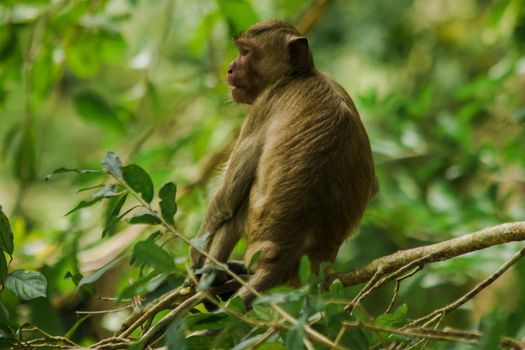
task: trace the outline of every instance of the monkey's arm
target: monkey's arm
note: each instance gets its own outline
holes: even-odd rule
[[[213,195],[210,201],[205,218],[197,236],[208,235],[205,249],[211,253],[215,253],[209,249],[216,238],[216,234],[223,224],[231,220],[245,201],[249,193],[250,188],[255,178],[257,167],[261,152],[261,148],[258,141],[255,137],[242,137],[235,147],[229,160],[222,181],[220,185]],[[193,265],[198,267],[203,264],[204,258],[196,250],[191,249],[191,258]],[[230,237],[222,237],[218,240],[228,240],[232,247],[240,237],[239,233],[227,232],[223,232],[221,236],[226,235]],[[231,227],[237,227],[237,225],[231,225]]]
[[[260,147],[255,138],[247,137],[236,146],[228,162],[223,178],[222,182],[211,198],[203,225],[203,228],[210,233],[214,232],[226,221],[231,219],[247,195],[254,180],[258,162],[260,157]]]

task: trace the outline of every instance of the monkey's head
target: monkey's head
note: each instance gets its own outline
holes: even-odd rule
[[[284,78],[312,74],[314,70],[313,59],[308,44],[308,40],[289,24],[274,19],[256,24],[238,36],[234,40],[239,52],[238,57],[228,66],[227,81],[233,87],[232,96],[235,101],[241,103],[252,104],[259,94],[267,87]]]

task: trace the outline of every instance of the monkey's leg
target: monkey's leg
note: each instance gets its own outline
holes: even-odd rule
[[[232,217],[224,220],[219,226],[215,228],[207,223],[208,219],[203,223],[196,237],[205,241],[203,245],[203,249],[221,262],[225,262],[239,239],[243,234],[246,225],[248,201],[248,196],[246,196],[237,210],[233,213]],[[190,256],[193,268],[198,268],[202,267],[207,259],[193,247],[190,247]]]
[[[255,267],[255,272],[249,279],[248,284],[257,291],[262,291],[271,288],[280,284],[294,284],[297,282],[296,278],[299,259],[294,248],[287,248],[274,243],[268,244],[267,240],[261,250],[261,256]],[[255,299],[255,295],[244,285],[237,293],[248,305]]]

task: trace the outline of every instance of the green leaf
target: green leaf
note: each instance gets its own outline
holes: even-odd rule
[[[177,211],[177,207],[175,199],[176,199],[176,185],[172,182],[168,182],[160,189],[159,193],[160,203],[159,203],[163,219],[169,224],[172,225],[174,224],[174,216]]]
[[[226,305],[230,310],[235,311],[239,313],[244,314],[246,313],[246,306],[244,301],[240,296],[236,296],[233,298],[229,299],[226,303]]]
[[[216,313],[207,313],[192,315],[187,318],[187,326],[191,331],[206,330],[223,328],[225,326],[229,323],[230,319],[229,315],[223,312],[218,312]]]
[[[67,26],[72,26],[79,22],[81,17],[85,14],[86,9],[87,9],[89,4],[82,1],[78,2],[74,2],[70,3],[66,6],[59,7],[50,20],[50,26],[56,26],[56,28],[63,28]]]
[[[304,298],[309,290],[308,286],[297,289],[283,286],[284,287],[279,288],[283,291],[278,291],[263,295],[262,297],[256,299],[253,304],[279,304],[298,301]]]
[[[301,258],[300,262],[299,271],[299,279],[301,283],[301,284],[305,285],[309,283],[309,280],[312,273],[311,268],[311,264],[309,258],[305,255],[304,254]]]
[[[304,323],[302,320],[293,325],[286,334],[285,343],[285,348],[288,350],[301,350],[305,348],[304,345],[303,340],[305,336],[304,331]]]
[[[106,235],[110,235],[114,232],[115,226],[119,219],[119,215],[122,208],[127,198],[127,192],[121,196],[114,202],[111,203],[112,206],[108,209],[108,213],[105,220],[105,224],[103,232],[101,237],[105,237]]]
[[[259,350],[286,350],[284,344],[277,342],[265,342],[265,343],[258,345],[256,349]]]
[[[7,217],[3,211],[0,205],[0,249],[6,252],[10,255],[12,255],[14,248],[13,235],[9,221]]]
[[[362,329],[354,328],[349,330],[348,330],[343,339],[343,344],[349,346],[347,347],[351,349],[362,350],[370,350],[370,343],[368,338],[365,332]]]
[[[160,219],[155,215],[145,210],[135,214],[135,215],[127,221],[131,224],[143,224],[156,225],[161,223]]]
[[[102,184],[98,184],[100,185],[97,185],[81,188],[77,190],[77,194],[78,193],[89,191],[96,189],[102,188],[106,185]]]
[[[336,300],[345,300],[344,288],[341,281],[337,278],[330,286],[328,291],[329,299]],[[343,312],[344,305],[337,304],[327,304],[325,307],[325,314],[328,319],[339,313]]]
[[[21,300],[30,300],[42,297],[46,297],[47,282],[44,276],[40,272],[23,270],[17,270],[9,275],[6,280],[5,286],[18,296]]]
[[[92,287],[88,285],[83,285],[80,287],[78,285],[81,280],[82,280],[83,276],[81,273],[73,274],[69,271],[65,273],[64,279],[71,279],[75,285],[75,286],[79,287],[81,290],[90,295],[96,295],[96,290]]]
[[[9,312],[0,299],[0,329],[0,331],[3,325],[5,327],[5,329],[9,329],[11,325],[13,325],[15,329],[19,326],[10,322],[10,317]],[[1,339],[2,335],[0,335]]]
[[[143,170],[140,166],[133,164],[129,165],[121,168],[124,179],[129,186],[136,192],[140,193],[143,199],[148,203],[152,201],[154,194],[154,188],[153,183],[150,177],[145,170]]]
[[[89,315],[89,314],[85,316],[76,321],[74,325],[70,328],[64,336],[65,338],[70,339],[71,339],[76,330],[84,323],[84,321],[88,319],[91,315]]]
[[[103,127],[117,132],[121,135],[124,131],[124,127],[115,112],[100,95],[92,91],[83,91],[75,96],[73,100],[74,107],[79,115],[87,121],[91,122]]]
[[[92,206],[104,198],[102,197],[100,197],[98,198],[86,201],[82,201],[78,203],[75,207],[65,214],[64,216],[67,216],[74,212],[79,210],[85,208]]]
[[[52,173],[45,176],[45,181],[47,182],[53,175],[57,174],[70,172],[74,172],[78,174],[91,174],[96,173],[100,174],[102,172],[98,170],[97,170],[75,169],[62,167],[61,168],[55,169]]]
[[[398,327],[403,325],[406,323],[408,308],[405,303],[397,308],[393,314],[390,313],[381,315],[377,318],[375,322],[377,326],[392,327]]]
[[[170,273],[162,273],[158,274],[157,271],[152,271],[148,274],[139,278],[119,292],[117,296],[119,300],[132,298],[132,297],[149,293],[148,297],[150,297],[152,291],[158,291],[160,285],[166,284],[170,276]]]
[[[254,304],[252,307],[252,312],[256,319],[264,321],[274,321],[279,318],[279,316],[274,309],[266,305]]]
[[[188,349],[188,346],[185,335],[186,326],[183,319],[178,319],[171,323],[166,332],[166,345],[169,350],[184,350]]]
[[[110,174],[118,178],[122,178],[122,174],[121,167],[122,164],[119,158],[115,153],[110,151],[106,155],[102,161],[102,165],[104,170]]]
[[[126,52],[126,43],[121,33],[116,31],[108,30],[100,31],[100,45],[100,56],[106,63],[115,64],[119,62],[124,56]]]
[[[257,250],[251,257],[249,262],[246,268],[248,272],[251,272],[253,267],[257,262],[260,259],[262,252],[261,250]]]
[[[140,264],[153,267],[156,271],[161,272],[169,272],[175,270],[174,258],[162,248],[156,244],[153,240],[148,239],[148,240],[138,242],[133,246],[132,260]]]
[[[92,195],[92,199],[97,199],[110,198],[115,197],[122,193],[118,192],[118,188],[117,185],[113,184],[106,184],[102,189]]]
[[[8,266],[7,261],[5,255],[3,251],[0,251],[0,281],[2,285],[3,285],[7,277],[8,271]]]
[[[83,91],[75,96],[73,100],[73,104],[78,114],[87,121],[115,131],[119,133],[124,133],[124,127],[115,112],[101,96],[94,92],[90,91]]]
[[[201,349],[199,350],[212,349],[214,346],[214,342],[216,338],[217,337],[205,336],[201,335],[197,335],[195,336],[190,336],[186,339],[189,349]]]
[[[242,341],[233,348],[232,350],[237,350],[252,349],[257,348],[255,349],[260,349],[260,345],[267,344],[264,340],[265,340],[266,335],[264,334],[258,334],[256,335],[248,338]],[[270,349],[274,350],[277,349],[282,349],[279,347],[275,348],[271,347]]]
[[[124,258],[125,257],[121,257],[121,258],[116,259],[102,267],[98,271],[93,274],[89,276],[84,277],[80,280],[78,284],[78,288],[82,287],[84,285],[93,283],[98,280],[101,276],[109,270],[111,269],[121,262]]]

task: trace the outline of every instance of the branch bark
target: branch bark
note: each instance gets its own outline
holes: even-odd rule
[[[376,259],[364,266],[344,272],[334,273],[327,276],[327,282],[328,286],[334,280],[339,279],[345,287],[359,284],[370,280],[380,269],[382,274],[386,274],[394,271],[418,259],[421,259],[419,265],[446,260],[462,255],[496,245],[525,240],[525,221],[521,222],[507,223],[483,229],[483,230],[431,245],[405,250],[399,251],[393,254]]]

